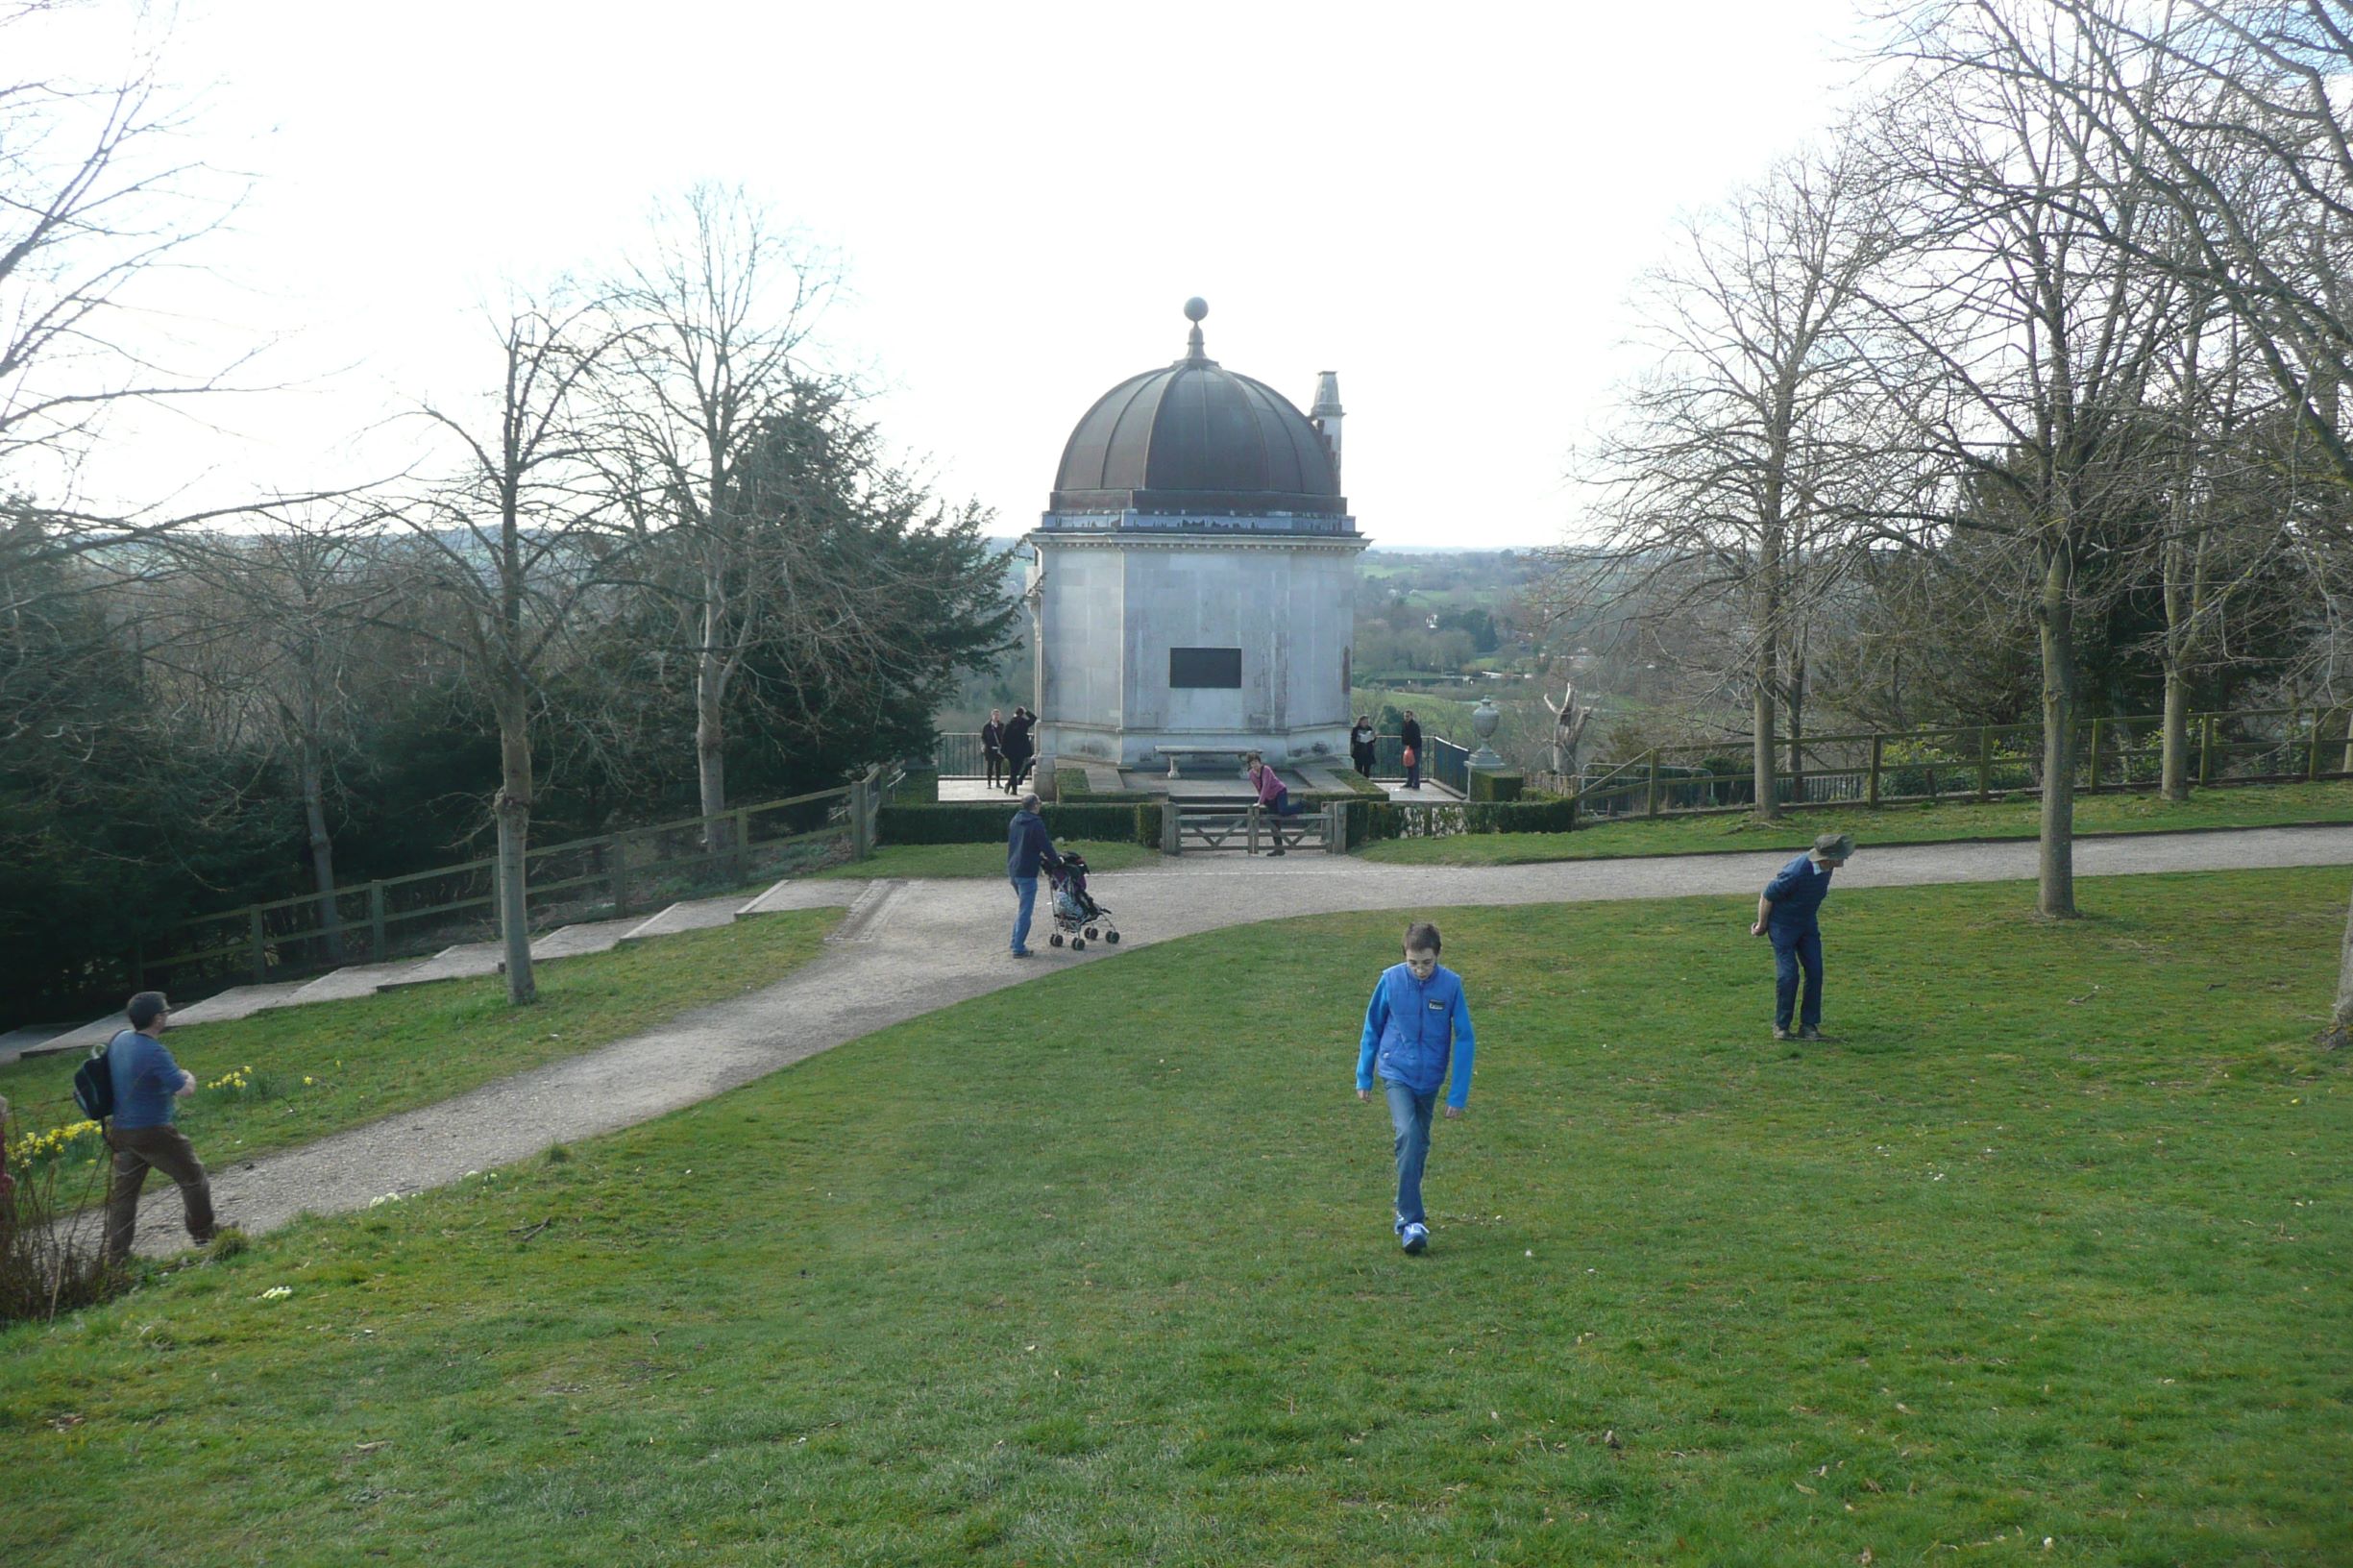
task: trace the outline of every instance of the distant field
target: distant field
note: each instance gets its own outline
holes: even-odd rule
[[[1407,1260],[1389,1235],[1387,1120],[1350,1090],[1356,1033],[1371,974],[1395,954],[1396,914],[1314,919],[1167,943],[1064,972],[895,1028],[652,1125],[342,1220],[299,1222],[238,1257],[157,1275],[126,1301],[0,1339],[0,1455],[10,1562],[520,1564],[2336,1564],[2353,1538],[2353,1065],[2307,1043],[2332,992],[2345,883],[2332,870],[2116,879],[2085,899],[2101,919],[2036,923],[2009,886],[1851,892],[1829,908],[1832,1045],[1794,1049],[1768,1041],[1769,962],[1733,898],[1449,913],[1445,956],[1465,971],[1482,1041],[1469,1116],[1439,1125],[1431,1171],[1434,1250]]]

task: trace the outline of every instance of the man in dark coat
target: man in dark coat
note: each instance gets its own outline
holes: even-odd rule
[[[1400,728],[1400,736],[1405,758],[1406,786],[1409,789],[1419,789],[1424,760],[1422,728],[1411,710],[1405,710]]]
[[[1005,726],[1002,741],[1007,772],[1006,792],[1010,795],[1019,793],[1034,756],[1033,727],[1037,720],[1028,710],[1017,705],[1013,718]]]
[[[988,722],[979,734],[984,752],[988,785],[993,788],[1002,784],[1005,762],[1003,744],[1005,725],[1000,709],[993,709]]]

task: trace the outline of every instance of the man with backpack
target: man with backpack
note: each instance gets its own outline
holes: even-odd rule
[[[108,1199],[105,1254],[108,1262],[121,1262],[131,1252],[140,1193],[151,1167],[172,1179],[181,1190],[187,1232],[199,1246],[211,1241],[216,1229],[207,1174],[190,1142],[175,1126],[176,1101],[196,1091],[196,1078],[180,1067],[159,1038],[169,1019],[168,1002],[160,992],[142,992],[132,997],[125,1011],[131,1027],[116,1034],[91,1065],[103,1064],[112,1105],[105,1138],[112,1155],[112,1179]],[[77,1077],[77,1098],[84,1088]]]

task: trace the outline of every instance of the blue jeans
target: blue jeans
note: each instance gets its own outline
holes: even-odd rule
[[[1017,896],[1017,909],[1012,935],[1011,950],[1016,953],[1025,952],[1027,938],[1031,927],[1039,884],[1038,875],[1010,878]]]
[[[1405,787],[1409,790],[1416,790],[1420,787],[1421,773],[1420,766],[1418,760],[1405,767]]]
[[[1819,1028],[1822,1017],[1824,971],[1821,937],[1818,927],[1793,933],[1768,928],[1775,953],[1777,976],[1776,1028],[1788,1030],[1799,998],[1801,968],[1806,984],[1802,1009],[1798,1015],[1803,1028]]]
[[[1427,1223],[1420,1188],[1430,1143],[1431,1126],[1439,1091],[1417,1092],[1399,1083],[1384,1079],[1383,1083],[1395,1132],[1395,1156],[1397,1171],[1396,1227],[1401,1233],[1406,1225]]]

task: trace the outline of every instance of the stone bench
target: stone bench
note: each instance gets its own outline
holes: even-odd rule
[[[1209,756],[1222,756],[1235,758],[1238,765],[1250,754],[1252,747],[1226,746],[1192,747],[1183,746],[1163,746],[1155,747],[1155,754],[1168,759],[1168,778],[1180,777],[1179,765],[1183,759]]]

